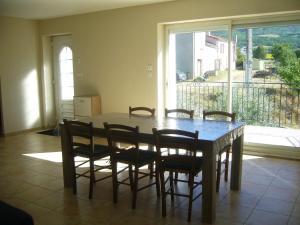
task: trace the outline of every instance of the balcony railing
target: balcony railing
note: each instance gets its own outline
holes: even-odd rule
[[[294,89],[282,83],[256,83],[232,82],[232,111],[237,112],[237,119],[240,121],[244,121],[248,124],[254,125],[278,127],[283,127],[300,128],[300,89]],[[227,111],[227,82],[182,82],[177,84],[177,108],[195,109],[195,117],[202,117],[202,110],[218,110]]]

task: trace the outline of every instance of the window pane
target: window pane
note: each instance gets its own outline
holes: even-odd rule
[[[193,32],[185,33],[179,33],[175,34],[175,49],[176,55],[175,60],[176,74],[176,102],[176,108],[193,109],[195,112],[195,117],[202,117],[202,110],[227,110],[227,95],[228,65],[228,33],[225,29],[221,31]],[[232,42],[233,47],[236,42]]]
[[[66,87],[67,85],[67,87],[74,86],[73,75],[73,73],[68,73],[70,74],[65,73],[67,74],[63,74],[61,77],[61,82],[62,88]]]
[[[62,100],[69,100],[73,99],[74,93],[74,88],[72,87],[64,87],[62,91]]]
[[[71,58],[71,60],[67,59],[69,60],[61,60],[60,63],[61,74],[68,73],[73,73],[73,62]]]
[[[74,88],[73,69],[72,51],[69,47],[65,47],[61,50],[60,55],[60,80],[61,92],[61,96],[62,100],[69,100],[73,99],[74,93]]]
[[[72,59],[73,58],[72,56],[72,52],[71,48],[67,47],[64,47],[61,51],[60,56],[60,60]]]
[[[236,56],[236,69],[232,72],[233,84],[233,110],[238,113],[238,119],[253,125],[283,127],[281,126],[294,127],[299,127],[300,109],[299,105],[300,71],[300,25],[289,25],[279,26],[276,25],[272,26],[234,29],[233,34],[237,43]]]

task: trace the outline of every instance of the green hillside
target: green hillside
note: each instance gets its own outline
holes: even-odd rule
[[[253,34],[253,47],[261,45],[266,46],[272,46],[276,44],[289,44],[293,48],[300,48],[300,24],[298,25],[281,26],[254,28],[252,28]],[[233,38],[237,38],[238,46],[240,48],[247,46],[247,34],[246,29],[235,29],[233,32]],[[222,37],[227,38],[227,32],[221,31],[215,31],[210,33],[213,35]]]

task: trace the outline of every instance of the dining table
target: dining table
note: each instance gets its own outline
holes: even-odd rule
[[[219,151],[225,146],[232,142],[232,155],[230,181],[230,189],[236,191],[240,190],[241,186],[242,164],[244,132],[245,123],[241,122],[236,122],[212,120],[195,119],[162,117],[148,117],[133,115],[126,113],[107,113],[96,116],[77,119],[83,122],[92,122],[94,129],[94,136],[102,137],[106,137],[103,122],[139,127],[139,133],[137,137],[139,142],[147,144],[154,145],[155,141],[152,132],[152,128],[163,129],[179,129],[192,132],[199,131],[197,149],[202,152],[203,161],[202,170],[202,222],[210,224],[215,222],[216,216],[216,157]],[[66,129],[62,122],[60,126],[63,163],[63,178],[65,187],[72,187],[73,178],[72,173],[72,168],[73,158],[71,154],[71,148],[69,144]]]

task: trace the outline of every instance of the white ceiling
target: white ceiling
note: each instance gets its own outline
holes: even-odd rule
[[[29,19],[44,19],[72,15],[105,10],[141,5],[170,1],[174,0],[0,0],[0,16],[6,16],[15,17]]]

